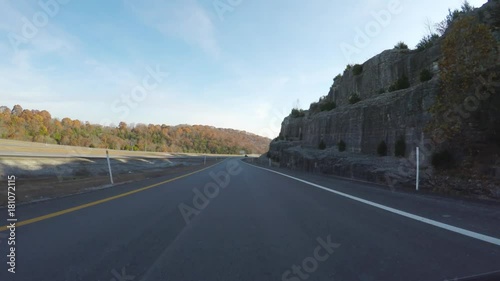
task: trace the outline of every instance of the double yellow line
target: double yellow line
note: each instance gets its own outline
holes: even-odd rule
[[[199,170],[183,175],[164,181],[144,187],[131,191],[114,196],[92,202],[74,207],[41,216],[26,220],[21,221],[16,223],[16,228],[22,226],[34,223],[55,217],[76,211],[93,206],[107,202],[127,196],[150,189],[164,184],[178,180],[203,171],[208,169],[216,165],[220,164],[220,162]],[[0,232],[5,231],[9,228],[7,225],[0,227]]]

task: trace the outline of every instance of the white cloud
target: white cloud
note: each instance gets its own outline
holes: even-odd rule
[[[168,37],[176,37],[182,39],[187,43],[195,46],[201,49],[205,52],[217,58],[220,52],[215,35],[215,30],[214,25],[211,19],[204,9],[194,0],[174,1],[148,0],[142,1],[140,3],[129,0],[124,0],[128,7],[132,9],[134,13],[141,18],[144,23],[156,29],[164,35]]]
[[[6,41],[10,47],[9,54],[18,50],[35,50],[38,52],[56,52],[60,54],[63,52],[75,51],[79,41],[78,39],[70,35],[53,23],[55,17],[64,12],[65,5],[58,5],[54,13],[48,14],[35,2],[30,3],[21,1],[12,2],[3,0],[0,4],[0,16],[3,20],[0,24],[0,32],[5,34]],[[46,23],[41,25],[40,20],[44,15]]]

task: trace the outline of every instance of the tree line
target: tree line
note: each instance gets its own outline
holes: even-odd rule
[[[59,119],[53,118],[47,110],[27,110],[16,104],[11,110],[5,106],[0,106],[0,138],[6,139],[95,148],[102,148],[137,151],[169,152],[228,154],[238,154],[242,151],[249,154],[254,153],[262,154],[267,151],[270,140],[266,138],[239,130],[215,128],[211,126],[195,125],[184,125],[172,126],[152,124],[140,124],[130,125],[120,121],[119,126],[105,126],[68,118]]]

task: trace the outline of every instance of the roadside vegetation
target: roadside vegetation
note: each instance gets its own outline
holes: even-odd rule
[[[121,122],[116,126],[104,126],[67,118],[59,119],[53,118],[47,110],[25,110],[19,105],[15,105],[12,110],[4,106],[0,107],[0,138],[6,139],[95,148],[103,148],[134,151],[169,152],[228,154],[238,154],[243,150],[250,153],[263,153],[267,151],[270,140],[259,136],[231,129],[221,129],[209,126],[194,125],[196,126],[185,125],[173,126],[149,124],[137,124],[131,125]]]

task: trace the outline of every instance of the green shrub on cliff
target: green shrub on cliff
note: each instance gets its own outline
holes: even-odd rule
[[[305,116],[305,114],[304,110],[300,109],[292,109],[291,116],[293,118],[300,118]]]
[[[326,111],[330,111],[336,108],[336,103],[333,101],[329,100],[329,96],[324,96],[320,98],[318,102],[314,102],[310,104],[309,110],[309,114],[312,115],[321,112]]]
[[[338,144],[338,150],[341,152],[346,151],[346,144],[342,139]]]
[[[430,34],[432,35],[428,35],[424,36],[416,46],[416,48],[418,51],[422,51],[434,46],[435,42],[441,37],[437,34]]]
[[[393,83],[389,88],[389,92],[392,92],[400,90],[409,88],[410,87],[410,83],[408,77],[405,75],[403,75],[403,76]]]
[[[395,146],[395,156],[398,157],[405,157],[406,148],[406,144],[405,140],[403,136],[402,136],[396,141]]]
[[[377,154],[380,156],[387,156],[387,145],[385,141],[381,141],[383,142],[380,142],[377,148]]]
[[[319,102],[313,102],[312,104],[311,102],[309,109],[309,113],[312,115],[320,111],[320,109]]]
[[[327,101],[320,104],[320,109],[322,112],[325,111],[330,111],[336,108],[336,103],[333,101]]]
[[[353,66],[352,69],[353,75],[358,76],[356,75],[360,75],[363,71],[363,66],[358,64],[357,64]]]
[[[427,69],[423,69],[420,73],[420,80],[421,82],[425,82],[430,80],[434,77],[433,76],[432,72]]]
[[[399,42],[393,47],[397,50],[409,50],[409,48],[407,44],[406,44],[402,41]]]
[[[326,145],[323,140],[321,140],[318,146],[319,149],[321,150],[325,150],[326,149]]]
[[[351,104],[355,104],[361,101],[361,99],[357,93],[353,93],[349,98],[349,103]]]

